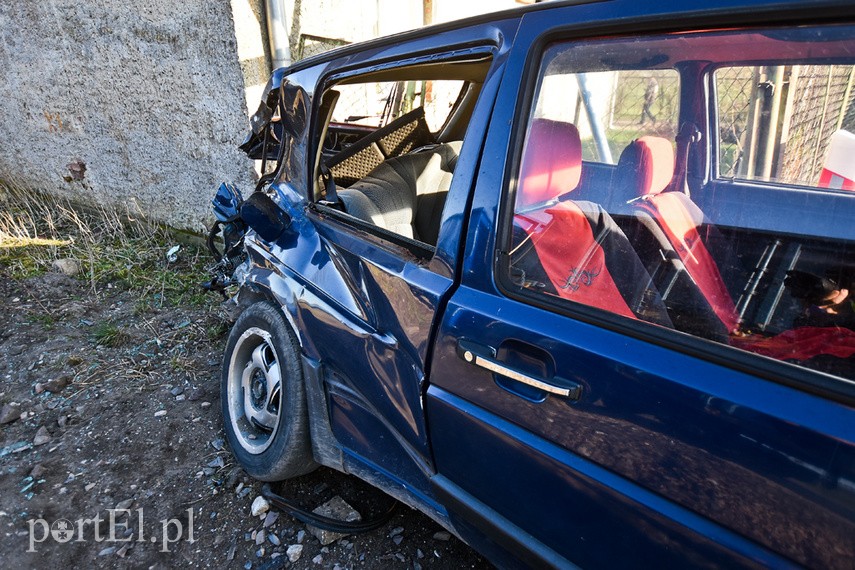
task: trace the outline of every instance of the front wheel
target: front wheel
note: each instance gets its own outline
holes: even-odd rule
[[[317,466],[312,457],[305,390],[297,340],[279,310],[269,303],[261,302],[248,307],[236,321],[229,336],[222,367],[221,399],[226,436],[236,458],[250,476],[263,481],[276,481],[308,473]]]

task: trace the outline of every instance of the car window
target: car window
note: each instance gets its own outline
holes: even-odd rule
[[[513,211],[507,230],[509,255],[503,278],[511,293],[559,311],[584,306],[770,358],[849,378],[855,377],[855,242],[855,192],[782,192],[754,180],[776,180],[846,189],[854,177],[850,167],[853,143],[846,129],[853,106],[852,69],[855,40],[850,27],[826,27],[783,32],[775,30],[732,31],[554,43],[545,47],[534,86],[534,100],[526,116],[520,162],[511,184]],[[771,167],[784,178],[750,177],[725,187],[715,179],[702,184],[705,153],[732,153],[737,145],[743,158],[749,147],[771,153]],[[762,124],[763,104],[745,110],[769,76],[784,77],[800,86],[772,105],[776,119],[763,126],[744,127],[752,111]],[[705,141],[700,129],[711,112],[683,101],[684,107],[698,112],[678,114],[681,96],[695,102],[709,99],[711,108],[719,114],[719,141]],[[615,166],[605,169],[587,160],[600,149],[611,152]],[[726,121],[724,108],[742,108]],[[742,157],[731,168],[740,173]],[[708,95],[710,80],[715,83],[714,95]],[[596,114],[578,110],[598,107]],[[755,61],[767,61],[761,72]]]
[[[679,75],[674,69],[625,69],[610,71],[572,72],[568,69],[555,68],[544,75],[535,113],[537,117],[573,123],[579,130],[582,142],[582,156],[584,160],[613,164],[631,141],[641,136],[656,135],[673,139],[676,134],[679,109]]]
[[[855,179],[855,175],[845,176],[855,145],[855,109],[852,105],[852,90],[855,68],[851,65],[800,65],[796,62],[791,65],[728,66],[717,69],[713,75],[716,98],[719,145],[718,170],[721,177],[828,188],[855,188],[849,181]]]
[[[325,128],[319,173],[328,172],[326,179],[317,185],[318,202],[345,214],[344,221],[356,223],[360,229],[405,246],[418,255],[431,254],[438,240],[441,218],[468,123],[481,85],[490,65],[489,57],[476,56],[472,59],[458,59],[438,66],[435,60],[404,68],[369,72],[364,76],[352,76],[326,87],[322,100],[331,107]]]
[[[369,82],[336,87],[340,94],[339,100],[333,112],[332,121],[339,123],[361,125],[377,128],[382,127],[400,116],[420,107],[424,109],[426,122],[432,132],[438,132],[445,122],[464,85],[463,80],[433,80],[411,81]]]

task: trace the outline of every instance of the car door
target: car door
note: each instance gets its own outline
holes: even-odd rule
[[[689,14],[680,15],[681,27],[696,33],[668,35],[649,22],[674,21],[675,14],[632,14],[658,11],[656,7],[596,5],[537,10],[524,16],[499,93],[473,197],[460,284],[449,301],[438,332],[427,396],[428,423],[437,473],[431,482],[463,537],[501,562],[540,565],[695,567],[787,566],[848,567],[855,556],[855,416],[851,358],[830,357],[822,347],[808,358],[771,357],[747,344],[783,342],[791,337],[760,335],[749,329],[712,334],[696,314],[689,314],[695,326],[685,326],[686,307],[672,302],[622,223],[631,217],[609,202],[622,148],[645,136],[669,137],[680,153],[676,133],[665,130],[664,97],[675,97],[684,105],[672,115],[681,124],[693,119],[708,129],[712,121],[691,93],[706,93],[705,84],[665,86],[668,69],[685,82],[693,62],[734,55],[752,45],[783,40],[787,26],[763,31],[708,32]],[[578,30],[587,17],[595,30],[619,8],[626,19],[606,37]],[[641,77],[634,104],[616,105],[631,78]],[[825,237],[845,252],[855,234]],[[821,28],[801,39],[803,46],[831,31]],[[825,202],[804,200],[796,217]],[[833,343],[845,344],[848,333],[837,326]],[[714,23],[722,28],[738,23],[721,14]],[[752,235],[752,228],[730,228],[728,235]],[[711,188],[717,187],[705,172],[692,172]],[[652,98],[649,77],[657,77],[658,94]],[[616,124],[632,131],[631,135],[615,135]],[[836,366],[825,369],[815,363],[830,359]],[[841,205],[855,213],[850,199]]]
[[[370,187],[389,216],[400,215],[395,199],[415,191],[402,177],[382,186],[365,174],[382,171],[384,156],[353,180],[337,174],[338,165],[330,164],[342,203],[317,197],[306,210],[304,233],[296,243],[291,268],[304,284],[298,319],[307,354],[320,365],[326,403],[332,433],[343,452],[344,468],[391,488],[406,499],[416,498],[423,508],[437,510],[429,495],[427,476],[433,472],[423,410],[424,386],[434,320],[452,283],[460,236],[460,215],[452,216],[466,196],[498,83],[496,71],[506,54],[500,35],[513,31],[514,21],[443,33],[386,46],[379,64],[371,50],[328,65],[320,79],[318,99],[338,100],[332,113],[353,114],[353,109],[376,106],[377,75],[388,85],[412,83],[424,91],[427,83],[433,87],[431,100],[422,93],[421,120],[427,110],[448,115],[456,99],[443,96],[440,87],[444,71],[455,84],[465,79],[479,85],[481,97],[459,97],[467,106],[462,112],[469,125],[465,139],[447,144],[411,144],[416,138],[407,119],[419,110],[415,109],[362,139],[376,145],[377,133],[395,140],[383,148],[410,145],[405,151],[388,157],[389,162],[420,170],[426,193],[435,192],[448,205],[433,207],[429,221],[439,232],[431,238],[417,234],[408,222],[409,235],[400,227],[391,228],[379,218],[360,218],[359,204],[370,203],[369,194],[357,189]],[[315,138],[320,145],[325,124],[315,125]],[[454,164],[440,161],[440,156],[449,156],[454,148]],[[440,62],[446,62],[441,72],[430,71]],[[427,165],[417,162],[424,156],[433,160]]]

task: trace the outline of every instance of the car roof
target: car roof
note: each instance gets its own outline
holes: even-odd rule
[[[285,68],[279,68],[275,73],[285,75],[344,57],[374,49],[397,45],[447,32],[455,31],[506,20],[520,19],[528,13],[560,9],[566,7],[589,5],[607,5],[614,13],[616,21],[626,12],[621,7],[625,5],[637,6],[637,0],[548,0],[546,1],[427,26],[343,46],[305,58]],[[818,6],[847,5],[845,1],[826,1],[806,2],[802,0],[786,0],[782,2],[774,0],[686,0],[667,6],[666,13],[676,15],[704,12],[710,12],[722,9],[737,11],[754,7],[773,8],[782,12],[788,8],[804,8],[809,5]]]

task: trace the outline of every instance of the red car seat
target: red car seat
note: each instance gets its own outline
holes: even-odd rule
[[[731,295],[726,286],[715,260],[708,249],[704,239],[716,230],[693,201],[683,192],[670,190],[675,166],[674,153],[671,143],[664,138],[649,136],[634,140],[622,153],[617,168],[613,196],[617,196],[615,211],[632,214],[636,228],[631,234],[640,242],[645,240],[655,242],[657,250],[649,259],[677,260],[678,273],[685,272],[705,302],[728,333],[737,331],[740,319]],[[666,294],[666,304],[671,305]],[[693,317],[697,317],[697,311],[693,311]]]
[[[665,307],[648,274],[622,232],[601,206],[589,202],[569,200],[569,195],[578,185],[582,169],[580,136],[576,127],[569,123],[544,119],[534,119],[525,146],[516,196],[513,244],[511,256],[512,277],[523,286],[631,318],[638,318],[671,327]]]

